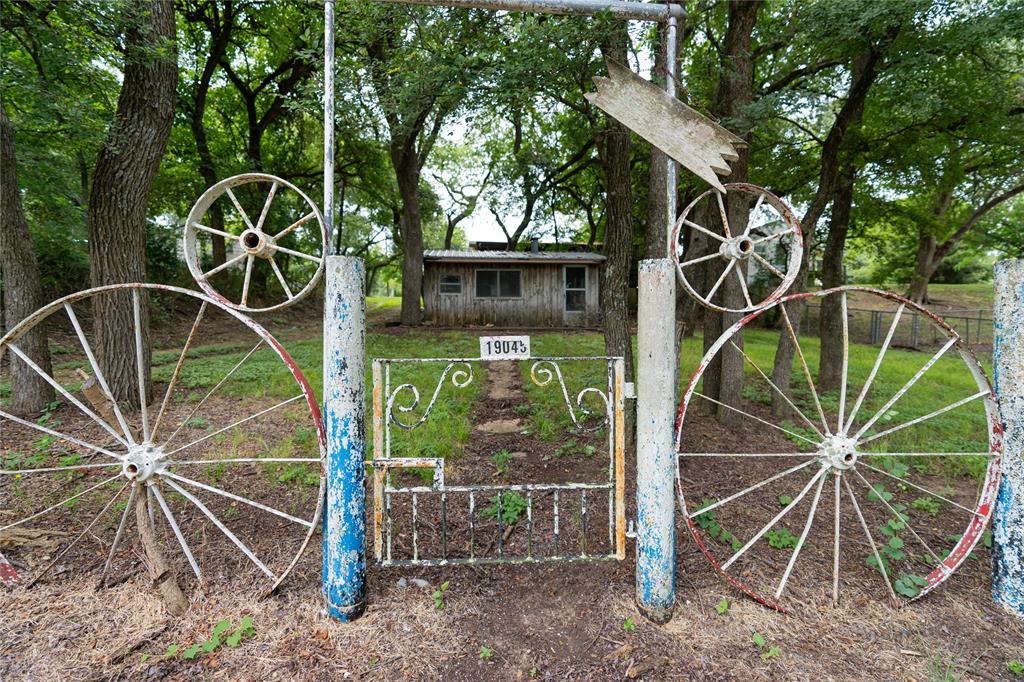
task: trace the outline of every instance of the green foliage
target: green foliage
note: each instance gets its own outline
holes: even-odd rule
[[[1018,677],[1024,675],[1024,662],[1017,660],[1009,660],[1006,664],[1008,669],[1013,675]]]
[[[715,604],[715,610],[718,615],[725,615],[729,610],[730,606],[729,602],[727,598],[723,597],[720,601]]]
[[[570,439],[554,450],[554,456],[558,458],[576,456],[583,456],[589,458],[594,456],[596,452],[596,448],[592,445],[585,443],[581,443],[574,439]]]
[[[894,588],[897,593],[910,598],[916,597],[920,594],[923,587],[927,586],[928,582],[926,579],[920,576],[911,574],[904,574],[894,582]]]
[[[504,449],[492,455],[491,460],[494,464],[499,474],[503,474],[507,473],[508,463],[511,458],[511,453],[506,449]]]
[[[479,658],[486,661],[492,658],[493,654],[493,650],[485,645],[481,645],[479,651]]]
[[[765,536],[770,546],[777,549],[796,548],[798,541],[798,537],[794,535],[786,528],[780,528],[768,531]]]
[[[445,606],[445,592],[449,589],[450,581],[444,581],[439,587],[438,589],[432,592],[432,597],[434,601],[436,609],[443,610]]]
[[[636,625],[633,617],[628,617],[622,622],[622,627],[623,631],[628,633],[632,632],[636,630]]]
[[[526,510],[528,500],[516,491],[506,491],[501,493],[500,502],[500,515],[502,523],[507,526],[516,522]],[[481,517],[485,519],[499,519],[499,496],[495,495],[490,500],[489,505],[481,509]]]
[[[172,644],[168,646],[163,657],[169,659],[179,655],[182,659],[192,660],[203,654],[212,654],[223,646],[238,648],[244,640],[255,636],[256,632],[252,617],[247,615],[242,618],[236,627],[230,619],[223,619],[217,622],[212,629],[210,635],[206,640],[194,643],[183,650],[178,644]]]
[[[940,509],[940,503],[936,498],[922,496],[914,499],[911,503],[912,508],[926,512],[933,518],[937,516]]]

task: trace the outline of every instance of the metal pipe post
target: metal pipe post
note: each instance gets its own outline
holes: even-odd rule
[[[329,615],[344,622],[354,620],[364,612],[366,601],[365,576],[366,569],[365,482],[364,462],[366,449],[365,416],[365,300],[364,291],[365,271],[362,259],[344,256],[327,256],[324,312],[324,357],[323,380],[324,420],[327,442],[327,479],[323,529],[323,588]]]
[[[677,94],[678,58],[678,17],[673,13],[668,19],[665,35],[666,67],[666,74],[665,89],[667,94],[674,98]],[[672,256],[677,245],[670,243],[677,214],[677,162],[666,154],[666,190],[667,194],[666,207],[667,216],[666,221],[666,227],[667,255]]]
[[[657,623],[667,622],[672,617],[675,589],[675,495],[673,483],[675,474],[675,454],[673,438],[675,380],[675,269],[670,259],[648,259],[639,262],[637,368],[637,448],[636,603],[642,615]]]
[[[1004,423],[1004,451],[1002,463],[1003,472],[994,513],[993,530],[992,594],[995,601],[1019,617],[1024,618],[1024,315],[1024,260],[1006,260],[995,265],[994,340],[993,354],[996,390]]]
[[[325,14],[325,43],[324,64],[323,169],[324,174],[323,197],[323,215],[328,236],[331,244],[337,243],[334,232],[335,218],[334,183],[334,155],[335,137],[334,122],[335,100],[334,75],[335,60],[334,37],[334,18],[335,0],[325,0],[324,8]],[[331,253],[335,253],[332,246]]]

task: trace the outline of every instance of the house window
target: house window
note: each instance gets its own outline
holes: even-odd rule
[[[521,271],[517,270],[476,270],[476,284],[475,289],[477,298],[522,298]]]
[[[586,267],[574,266],[568,266],[564,268],[565,290],[565,310],[568,312],[581,312],[586,310],[586,294],[587,274]]]
[[[439,290],[440,294],[457,295],[462,293],[462,280],[460,275],[445,274],[441,276]]]

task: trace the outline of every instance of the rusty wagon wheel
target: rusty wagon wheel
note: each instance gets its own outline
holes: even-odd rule
[[[190,211],[184,229],[184,255],[193,278],[206,293],[230,307],[247,312],[268,312],[295,304],[316,287],[323,273],[329,242],[329,236],[321,213],[311,199],[293,184],[274,176],[258,172],[229,177],[206,190]],[[238,302],[231,301],[223,291],[232,272],[243,273]],[[227,250],[226,261],[216,266],[211,261],[213,235],[223,237]],[[262,307],[253,307],[251,299],[257,280],[263,281],[263,298],[278,301]],[[211,226],[215,218],[220,219],[221,227]],[[215,287],[213,279],[219,279],[222,283]],[[267,292],[278,288],[273,297]]]
[[[323,464],[325,442],[318,401],[297,364],[274,337],[252,319],[198,292],[156,284],[122,284],[95,288],[67,296],[43,307],[0,339],[0,358],[5,374],[0,383],[10,391],[11,363],[20,360],[22,372],[38,375],[53,388],[58,399],[41,418],[14,416],[0,391],[0,536],[27,531],[62,538],[39,562],[30,552],[19,559],[29,567],[30,585],[46,576],[79,580],[83,573],[96,572],[101,585],[130,566],[135,556],[124,536],[135,523],[136,506],[145,502],[158,539],[166,548],[178,547],[199,582],[249,575],[267,591],[277,588],[295,566],[318,526],[324,489]],[[101,368],[101,349],[92,327],[93,310],[117,300],[130,307],[133,354],[123,362]],[[28,331],[45,328],[53,350],[53,371],[46,371],[28,357],[18,344]],[[110,388],[116,375],[149,399],[113,400]],[[153,352],[147,353],[143,331],[150,309],[168,316],[153,334]],[[168,339],[168,328],[180,333],[184,341]],[[197,347],[197,339],[217,346]],[[152,391],[144,390],[150,376]]]
[[[709,189],[691,202],[683,211],[675,225],[671,242],[677,246],[672,253],[676,266],[678,279],[687,292],[706,307],[725,312],[750,312],[769,305],[783,296],[797,277],[803,254],[803,238],[801,229],[791,209],[784,202],[765,189],[748,183],[731,183],[724,186],[730,196],[738,194],[746,199],[749,209],[742,225],[731,225],[723,194],[715,189]],[[751,266],[763,272],[771,292],[761,300],[751,289],[747,268]],[[736,277],[745,305],[731,307],[725,302],[723,286],[730,277]],[[724,264],[720,273],[710,278],[706,286],[695,278],[693,265],[702,264]],[[687,244],[687,230],[694,234]]]
[[[678,497],[685,520],[701,551],[727,581],[766,606],[785,611],[795,604],[838,603],[844,590],[881,595],[898,605],[922,597],[950,577],[980,541],[993,510],[1000,474],[1002,423],[990,383],[971,350],[953,328],[923,308],[897,295],[860,287],[843,287],[789,296],[738,321],[711,346],[688,383],[679,409],[676,431]],[[821,340],[794,334],[793,307],[805,304],[813,325],[815,314],[835,314],[836,332],[830,339],[841,362],[828,390],[821,390],[821,373],[813,371]],[[728,353],[745,371],[743,399],[728,405],[705,392],[705,371]],[[784,394],[772,366],[780,334],[792,342],[792,390]],[[702,405],[734,419],[730,425],[711,428],[694,417]],[[741,444],[710,453],[707,443],[722,437],[726,428],[739,435]],[[930,346],[924,353],[905,351],[907,339]],[[848,305],[851,297],[869,310],[863,318]],[[861,341],[868,335],[877,345],[851,344],[851,335]]]

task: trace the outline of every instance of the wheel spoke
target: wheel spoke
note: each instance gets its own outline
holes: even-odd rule
[[[0,527],[0,531],[4,531],[23,524],[48,513],[99,488],[120,478],[120,473],[80,492],[45,509],[30,516],[10,524]]]
[[[972,515],[984,519],[985,516],[942,495],[909,481],[894,475],[882,469],[873,466],[862,460],[858,463],[869,469],[927,494],[962,510]]]
[[[786,309],[785,304],[780,304],[780,308],[787,332],[793,344],[803,370],[807,384],[823,426],[827,435],[831,434],[810,370],[795,330]]]
[[[774,475],[743,490],[720,500],[712,504],[695,511],[689,514],[688,518],[693,518],[709,512],[723,505],[758,489],[768,484],[795,472],[805,468],[815,462],[815,459],[810,459],[796,466]]]
[[[810,452],[770,453],[681,453],[676,456],[687,458],[716,457],[721,457],[730,458],[734,457],[743,458],[781,458],[804,457],[814,454]]]
[[[293,397],[280,402],[273,406],[239,420],[229,425],[202,437],[185,445],[181,446],[170,452],[165,456],[169,456],[186,449],[194,446],[228,430],[232,429],[251,420],[259,417],[295,401],[306,397],[303,392]]]
[[[724,242],[725,240],[722,236],[694,222],[684,218],[683,223],[706,235],[715,239],[720,242]]]
[[[890,344],[905,306],[904,304],[900,304],[894,315],[893,321],[889,329],[867,379],[849,415],[848,420],[843,429],[843,434],[848,433],[854,422],[857,414],[867,394],[881,364],[885,354]]]
[[[781,279],[785,280],[786,276],[785,274],[773,265],[766,259],[756,252],[752,251],[751,256],[774,274]]]
[[[730,271],[736,266],[736,260],[730,260],[730,262],[726,265],[717,281],[706,296],[706,300],[710,302],[712,298],[726,279]]]
[[[783,237],[795,233],[795,229],[791,229],[785,230],[752,240],[752,244],[756,246],[757,245]]]
[[[231,188],[226,188],[225,191],[245,224],[250,229],[255,229],[248,216],[237,199]]]
[[[319,257],[277,245],[272,248],[274,248],[279,251],[320,264],[322,259]]]
[[[275,515],[308,528],[312,527],[311,523],[250,499],[192,480],[174,473],[164,471],[162,475],[170,478],[180,483],[193,486],[207,491],[248,505]]]
[[[124,447],[130,446],[107,422],[76,398],[51,376],[44,371],[16,346],[12,343],[9,347],[13,353],[56,390],[65,398],[88,416],[105,430]]]
[[[264,342],[261,338],[253,347],[210,391],[197,404],[171,435],[163,444],[162,448],[167,448],[176,436],[185,425],[189,421],[220,386],[224,384],[237,369],[254,353],[262,346]]]
[[[64,307],[92,369],[97,382],[107,398],[112,404],[113,410],[125,437],[130,444],[135,445],[134,437],[120,408],[117,401],[113,399],[111,390],[108,385],[79,322],[70,304],[65,302]]]
[[[833,570],[833,604],[838,604],[839,600],[839,581],[840,559],[840,528],[841,506],[841,490],[842,470],[836,470],[835,475],[834,506],[834,517]]]
[[[902,521],[906,527],[931,556],[937,562],[941,565],[941,560],[938,556],[923,539],[913,528],[910,524],[907,515],[898,513],[885,498],[885,497],[879,494],[868,480],[855,468],[851,469],[867,488],[869,492],[875,492],[875,496],[887,509],[897,519]]]
[[[721,570],[725,571],[748,550],[776,524],[785,516],[796,507],[809,491],[828,471],[828,467],[822,466],[819,470],[808,482],[798,495],[771,520],[752,538],[721,566]]]
[[[843,478],[843,483],[851,500],[852,505],[858,518],[859,522],[871,548],[878,568],[888,591],[894,603],[898,603],[898,599],[889,579],[887,571],[880,555],[879,551],[867,524],[856,498],[852,488],[846,478]]]
[[[279,186],[276,180],[273,181],[266,200],[259,217],[255,229],[261,232],[278,187]]]
[[[859,445],[872,441],[908,427],[912,426],[952,410],[963,405],[983,397],[990,397],[992,392],[984,390],[931,413],[914,419],[905,423],[888,429],[859,440]]]
[[[715,195],[721,218],[723,222],[724,235],[728,240],[732,237],[730,229],[726,207],[725,207],[722,193],[716,191]]]
[[[873,457],[991,457],[993,453],[989,452],[873,452],[867,451],[862,454]]]
[[[133,289],[133,312],[135,331],[136,360],[141,418],[143,434],[143,442],[150,442],[150,437],[147,407],[145,365],[143,355],[143,350],[140,295],[138,289]]]
[[[132,482],[128,500],[120,521],[99,581],[99,586],[103,587],[114,557],[121,541],[127,522],[129,515],[133,509],[134,502],[138,488],[138,483]]]
[[[729,341],[732,345],[756,371],[771,387],[803,420],[809,427],[817,433],[820,438],[825,438],[824,434],[818,428],[792,401],[759,367],[735,342]]]
[[[884,404],[852,437],[858,439],[880,419],[955,343],[959,340],[955,337],[951,339],[930,358],[921,369],[898,390],[889,401]]]
[[[64,440],[94,452],[101,453],[116,459],[120,460],[120,455],[102,447],[91,444],[68,435],[38,424],[23,419],[4,411],[0,410],[0,417],[4,418],[24,426]]]
[[[734,268],[738,278],[741,291],[748,307],[753,308],[754,306],[749,294],[744,271],[739,267]]]
[[[757,213],[763,202],[765,197],[765,193],[760,193],[756,202],[754,206],[750,211],[749,216],[752,217]],[[753,226],[753,222],[748,219],[748,224],[743,234],[745,236],[749,234]]]
[[[165,482],[173,489],[184,497],[195,506],[262,571],[272,580],[276,580],[277,576],[266,567],[244,543],[240,540],[200,501],[193,495],[170,479]]]
[[[152,441],[156,441],[158,432],[183,365],[186,358],[187,353],[190,349],[193,342],[199,325],[204,315],[208,305],[206,301],[203,301],[180,354],[164,395],[157,417],[154,424],[151,436]]]
[[[805,441],[817,447],[819,443],[806,437],[760,418],[754,415],[716,400],[696,391],[692,394],[745,416],[791,436]]]
[[[57,467],[50,467],[30,469],[22,469],[8,470],[0,469],[0,475],[23,475],[43,473],[50,473],[80,470],[86,470],[116,467],[120,467],[121,463],[109,463],[105,464],[95,464],[73,465]]]
[[[684,267],[706,261],[715,259],[721,257],[719,253],[715,252],[680,263],[680,267]]]
[[[245,272],[241,297],[241,305],[246,307],[248,300],[248,296],[252,270],[255,258],[253,255],[249,254],[246,261]]]
[[[849,341],[848,308],[847,294],[844,290],[841,295],[840,302],[842,329],[842,348],[843,352],[841,372],[841,382],[839,398],[837,425],[837,430],[842,434],[845,418],[845,408],[848,378],[849,360]]]
[[[199,230],[228,239],[235,240],[237,241],[240,237],[236,235],[201,224],[197,222],[192,222],[191,226]]]
[[[293,294],[287,283],[283,274],[273,257],[269,260],[272,269],[286,295],[287,299],[290,300],[294,298]]]
[[[299,219],[272,237],[276,241],[280,239],[315,217],[315,212],[310,212]]]
[[[203,584],[204,580],[199,567],[178,525],[174,516],[166,502],[160,490],[158,485],[149,484],[148,487],[157,501],[163,513],[179,543],[198,581]]]
[[[117,499],[132,483],[126,482],[110,499],[102,509],[82,531],[60,552],[56,556],[49,564],[33,577],[33,578],[26,586],[26,588],[31,588],[42,578],[72,549],[85,537],[92,528],[106,513],[113,505]]]
[[[245,251],[237,256],[227,260],[220,265],[215,267],[209,271],[203,273],[203,278],[208,278],[232,266],[248,256],[248,255]]]
[[[823,488],[827,479],[827,475],[822,475],[819,480],[817,488],[811,504],[805,525],[796,545],[775,593],[776,598],[781,597],[802,548],[811,529]]]

